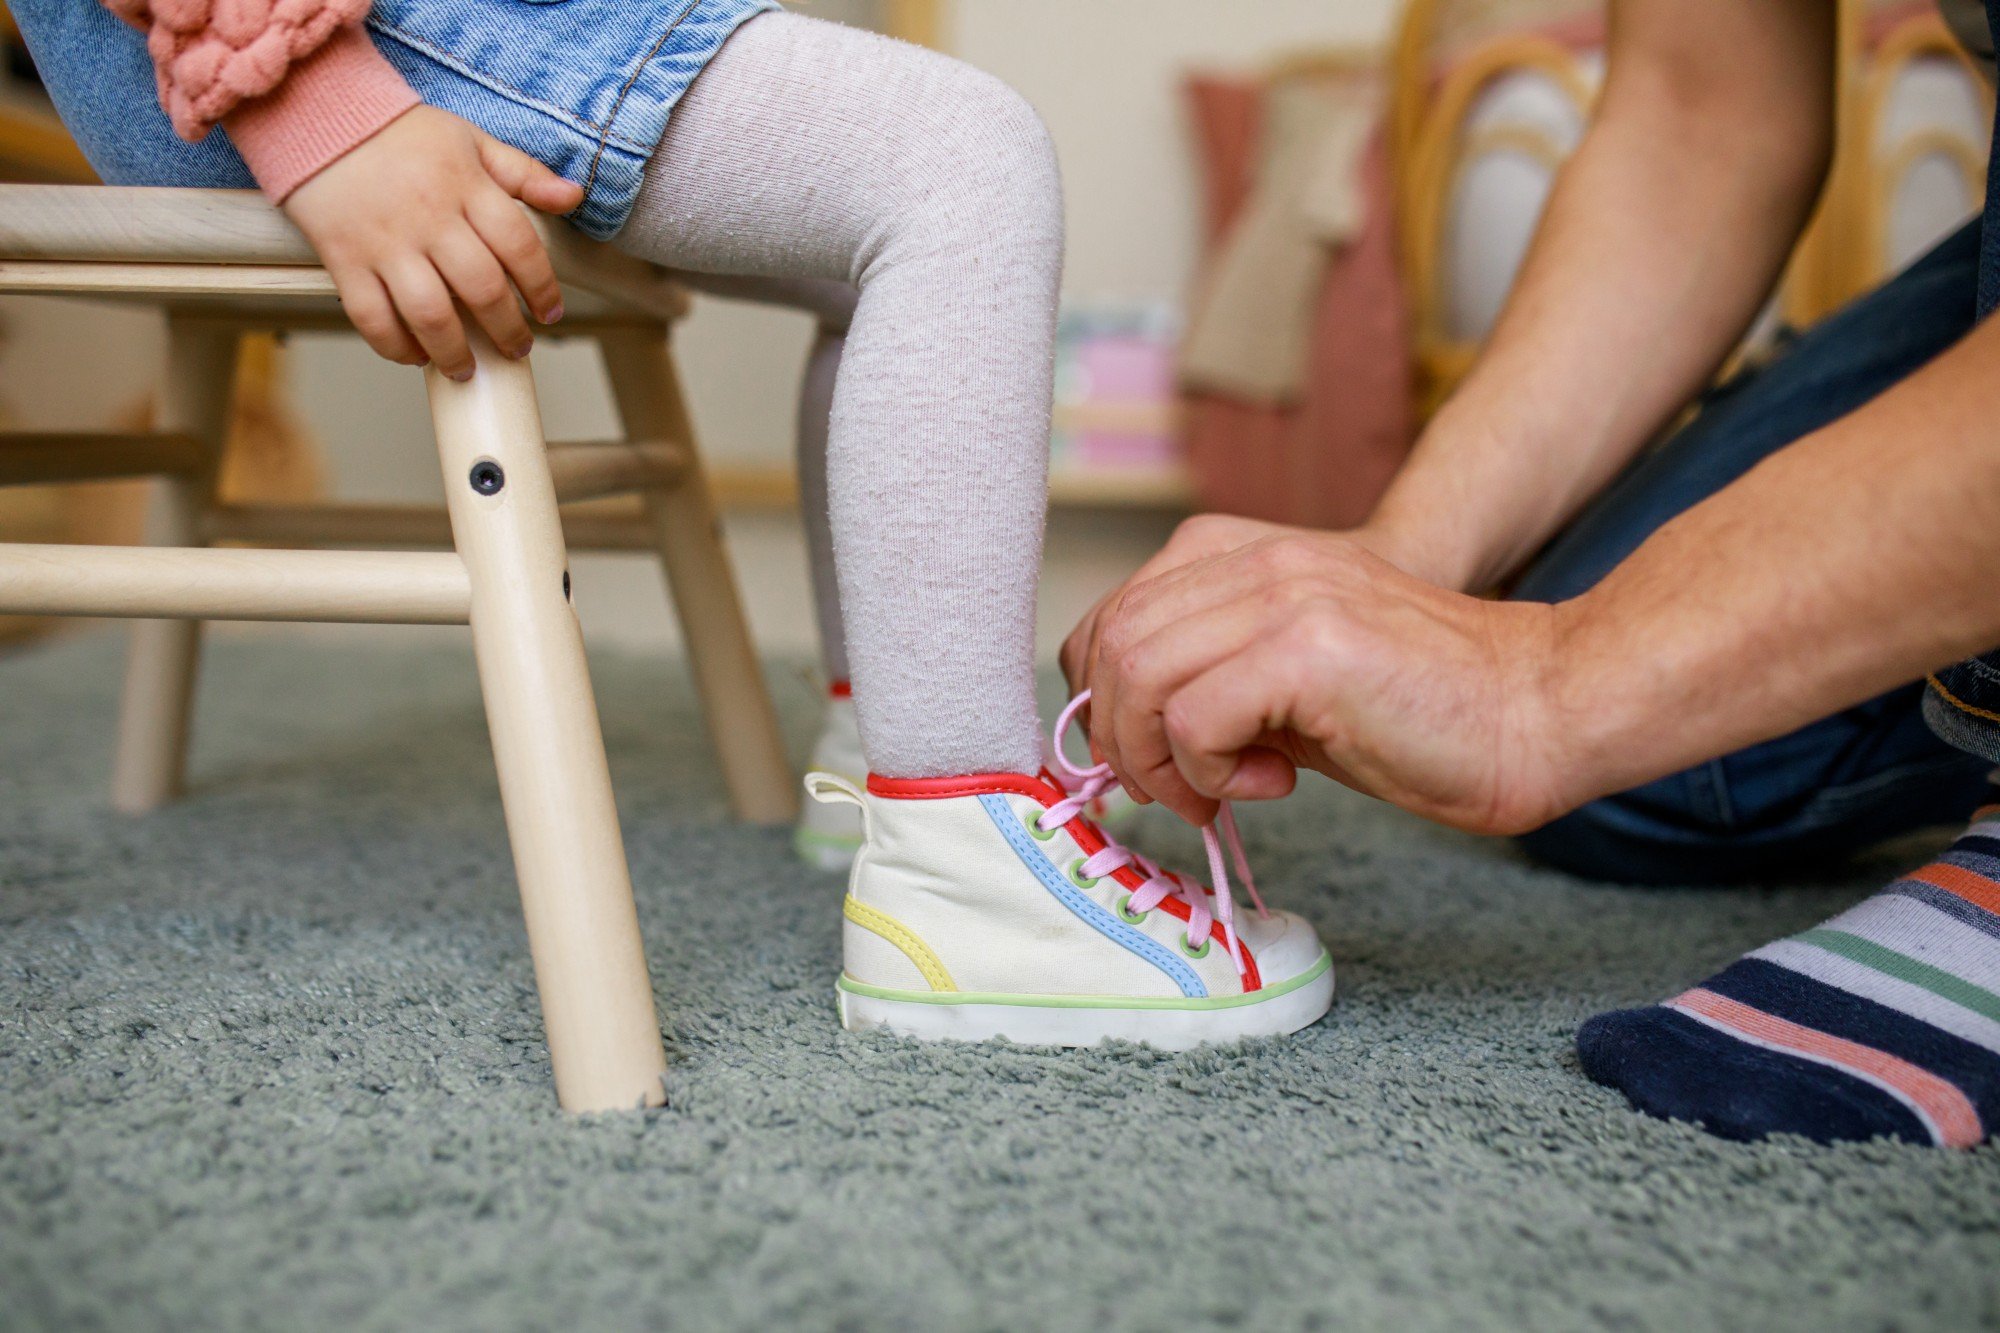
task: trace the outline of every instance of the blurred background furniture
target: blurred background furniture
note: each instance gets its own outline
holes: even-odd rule
[[[1311,371],[1302,392],[1288,399],[1221,394],[1200,381],[1187,385],[1188,453],[1202,505],[1288,521],[1337,525],[1365,518],[1413,432],[1464,376],[1504,302],[1554,178],[1584,131],[1604,69],[1603,0],[1407,0],[1387,50],[1371,54],[1339,49],[1281,59],[1260,76],[1195,76],[1188,85],[1211,228],[1203,269],[1225,265],[1245,204],[1279,162],[1264,133],[1302,76],[1360,78],[1371,61],[1387,70],[1378,111],[1390,180],[1376,179],[1368,158],[1355,185],[1371,207],[1393,213],[1392,273],[1386,277],[1369,228],[1330,248],[1318,280],[1328,307],[1306,354]],[[1982,196],[1993,95],[1926,0],[1842,0],[1835,161],[1820,203],[1770,303],[1729,368],[1767,352],[1786,329],[1802,329],[1907,264],[1975,211]],[[1400,420],[1388,401],[1398,367],[1411,396]],[[1353,289],[1362,269],[1372,271],[1365,296]]]

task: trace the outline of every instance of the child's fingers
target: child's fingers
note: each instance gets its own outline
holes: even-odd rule
[[[460,382],[471,378],[475,363],[448,285],[429,260],[418,254],[403,261],[397,268],[382,275],[401,318],[442,373]]]
[[[422,365],[427,359],[424,351],[397,315],[388,293],[374,273],[366,269],[334,274],[343,309],[357,331],[377,354],[393,362],[408,365]]]
[[[488,174],[510,195],[544,212],[559,214],[570,212],[581,204],[584,192],[582,187],[565,179],[534,158],[489,136],[480,135],[479,151]]]
[[[433,263],[455,295],[504,354],[517,359],[528,354],[534,341],[505,271],[485,241],[468,225],[459,225],[435,241],[430,252]]]
[[[538,320],[546,324],[555,322],[562,315],[562,295],[546,246],[519,205],[510,197],[494,192],[482,192],[467,208],[468,221],[501,264]]]

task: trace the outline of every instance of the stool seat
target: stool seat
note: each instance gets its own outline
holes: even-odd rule
[[[257,191],[54,185],[4,186],[6,202],[0,220],[0,292],[86,294],[150,304],[255,302],[316,307],[317,313],[339,316],[334,287],[304,235]],[[688,295],[663,269],[581,236],[566,224],[523,208],[547,248],[565,295],[566,324],[622,319],[677,320],[687,312]]]

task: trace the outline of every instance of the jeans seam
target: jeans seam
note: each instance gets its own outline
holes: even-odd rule
[[[1727,826],[1734,827],[1738,821],[1730,794],[1727,770],[1720,758],[1709,761],[1711,787],[1719,818]]]
[[[593,153],[583,185],[587,195],[593,186],[614,125],[628,97],[647,67],[658,55],[672,35],[695,9],[700,0],[688,0],[687,4],[669,23],[646,53],[634,66],[618,93],[610,110],[596,149]]]

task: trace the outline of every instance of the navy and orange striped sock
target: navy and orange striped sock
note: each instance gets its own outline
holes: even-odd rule
[[[2000,1127],[2000,804],[1981,809],[1969,830],[1937,859],[1825,924],[1752,952],[1706,982],[1658,1006],[1599,1015],[1582,1025],[1577,1042],[1584,1069],[1593,1079],[1623,1091],[1637,1109],[1660,1117],[1693,1121],[1719,1135],[1743,1140],[1790,1132],[1826,1142],[1886,1137],[1958,1147],[1973,1147]]]

